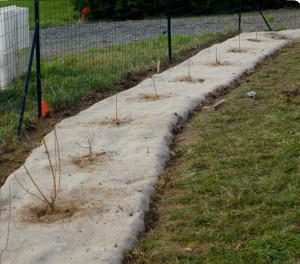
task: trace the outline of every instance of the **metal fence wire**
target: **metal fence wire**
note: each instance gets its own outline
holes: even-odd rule
[[[135,1],[99,1],[99,6],[90,5],[88,0],[9,0],[0,2],[0,114],[1,118],[0,135],[0,146],[7,133],[7,129],[16,132],[27,76],[28,82],[28,91],[27,98],[36,110],[40,104],[37,93],[40,80],[42,89],[40,99],[45,100],[55,108],[72,106],[82,98],[96,89],[98,92],[113,93],[119,82],[127,76],[133,73],[155,67],[159,59],[164,66],[171,58],[175,60],[183,51],[201,47],[212,41],[232,35],[238,30],[245,31],[259,31],[268,30],[266,21],[273,30],[300,28],[300,11],[298,2],[286,2],[284,8],[269,1],[249,1],[245,2],[241,0],[219,1],[204,1],[160,0],[147,2],[142,8],[125,3]],[[40,56],[35,48],[35,53],[41,60],[41,76],[36,70],[37,60],[32,60],[33,66],[28,67],[30,52],[33,42],[36,22],[35,6],[39,4],[39,29],[36,33],[40,43]],[[22,120],[28,125],[31,113],[26,110]],[[263,10],[271,5],[274,9]],[[259,12],[261,6],[264,19]]]

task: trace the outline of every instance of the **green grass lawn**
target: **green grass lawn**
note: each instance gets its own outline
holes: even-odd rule
[[[114,92],[114,85],[130,72],[134,72],[151,68],[156,66],[157,60],[160,59],[163,65],[167,63],[167,37],[163,36],[153,40],[143,41],[131,43],[124,45],[117,45],[94,49],[85,54],[70,54],[62,57],[58,57],[51,60],[42,62],[42,76],[43,98],[55,108],[59,108],[67,106],[72,106],[84,96],[90,93],[95,89],[101,93]],[[24,84],[25,77],[23,76],[20,81],[13,84],[7,89],[0,92],[0,125],[0,147],[7,142],[7,137],[16,134],[20,109],[22,94],[22,88]],[[174,59],[181,51],[194,47],[200,47],[214,41],[223,40],[233,35],[233,32],[213,34],[204,34],[201,36],[177,36],[173,38],[173,49]],[[29,97],[35,109],[36,95],[36,85],[35,72],[33,69],[29,92]],[[30,124],[31,114],[27,110],[24,120],[24,129]]]
[[[75,11],[73,5],[70,3],[74,0],[39,0],[40,14],[40,27],[45,28],[59,26],[74,24],[79,20],[79,11],[77,12]],[[0,1],[0,7],[4,7],[12,5],[15,5],[19,7],[28,7],[29,11],[30,29],[34,28],[35,13],[34,6],[34,0],[11,0],[7,1]]]
[[[217,111],[201,111],[192,120],[188,130],[178,137],[178,144],[174,151],[179,157],[175,164],[162,174],[172,178],[165,188],[161,188],[166,177],[162,177],[155,197],[159,202],[159,212],[157,226],[146,234],[139,245],[129,256],[135,257],[127,263],[194,263],[242,263],[264,264],[271,263],[300,263],[300,166],[300,44],[281,54],[278,58],[269,60],[262,70],[247,78],[238,89],[233,90],[226,98],[226,103]],[[258,93],[258,100],[247,99],[246,93],[252,90]]]

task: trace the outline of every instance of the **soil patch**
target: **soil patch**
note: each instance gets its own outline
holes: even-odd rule
[[[142,94],[138,97],[142,100],[147,101],[152,101],[161,100],[166,98],[166,96],[160,95],[154,95]]]
[[[237,53],[245,53],[248,51],[244,49],[233,48],[229,50],[228,51],[228,52]]]
[[[38,223],[49,224],[62,221],[63,222],[70,222],[76,218],[81,218],[94,213],[94,211],[101,211],[105,209],[105,205],[104,198],[99,198],[99,192],[106,197],[110,196],[111,190],[105,190],[100,186],[98,187],[88,188],[85,191],[77,189],[73,189],[68,195],[68,197],[64,197],[63,189],[56,203],[55,211],[52,213],[49,209],[45,204],[35,202],[23,208],[17,213],[16,220],[18,222],[23,222]]]
[[[255,42],[260,42],[260,40],[258,39],[247,39],[248,41]]]
[[[222,66],[226,66],[230,65],[230,63],[224,62],[211,62],[204,64],[210,66],[215,67]]]
[[[105,154],[107,153],[103,152],[100,152],[102,153],[91,153],[87,155],[85,155],[81,157],[77,157],[73,158],[73,163],[76,164],[77,167],[80,168],[86,167],[90,165],[103,160]]]
[[[180,82],[195,83],[203,83],[204,81],[204,79],[201,79],[193,78],[189,76],[185,77],[183,77],[175,79],[176,82]]]
[[[283,91],[278,94],[280,100],[281,100],[288,103],[296,105],[300,105],[300,83],[298,84],[296,84],[291,90]]]

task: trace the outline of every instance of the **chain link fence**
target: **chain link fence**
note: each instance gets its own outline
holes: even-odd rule
[[[36,63],[34,59],[29,80],[28,99],[37,110],[37,78],[40,79],[42,89],[41,98],[51,104],[55,109],[74,105],[83,97],[95,91],[102,93],[113,93],[115,89],[121,89],[120,82],[135,73],[156,67],[158,59],[165,66],[170,59],[177,60],[181,53],[187,50],[200,48],[214,41],[231,36],[239,30],[246,31],[259,31],[268,30],[266,23],[256,7],[261,5],[255,2],[251,5],[244,6],[240,0],[223,1],[216,6],[205,6],[206,1],[202,1],[201,9],[193,5],[194,1],[187,1],[183,6],[182,1],[176,0],[166,1],[160,4],[142,9],[135,10],[131,7],[126,10],[107,4],[100,9],[94,9],[89,6],[85,6],[85,1],[63,0],[10,0],[0,3],[0,72],[1,76],[0,107],[1,124],[0,129],[0,144],[4,141],[8,130],[14,133],[17,129],[22,98],[24,91],[30,51],[32,44],[36,19],[35,12],[35,4],[39,4],[39,30],[41,69],[41,75],[36,75]],[[289,8],[283,9],[263,10],[264,18],[273,30],[300,28],[300,10],[297,2],[289,3]],[[31,114],[27,111],[24,115],[25,126],[29,124]]]

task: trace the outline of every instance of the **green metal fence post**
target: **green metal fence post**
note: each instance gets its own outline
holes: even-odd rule
[[[173,60],[172,59],[172,51],[171,34],[171,0],[168,0],[167,3],[167,13],[168,29],[168,53],[169,61]]]
[[[39,0],[35,0],[35,19],[36,35],[37,33],[36,40],[36,72],[37,96],[37,100],[38,114],[38,118],[41,118],[41,102],[42,98],[41,85],[41,74],[40,55],[40,44],[39,25]]]

